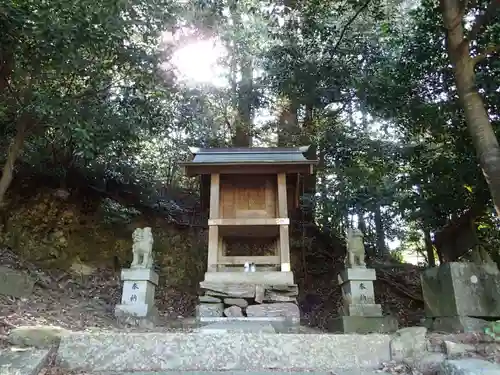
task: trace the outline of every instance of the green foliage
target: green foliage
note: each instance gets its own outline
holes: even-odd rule
[[[188,157],[187,146],[228,146],[240,127],[250,127],[255,144],[313,144],[311,155],[320,159],[315,186],[303,193],[301,204],[314,211],[316,223],[341,239],[348,226],[359,225],[363,229],[368,247],[387,255],[386,243],[399,238],[403,248],[423,252],[422,232],[434,232],[478,202],[489,201],[487,186],[479,170],[456,92],[437,1],[423,0],[417,7],[402,1],[321,1],[273,3],[257,1],[195,1],[179,2],[172,0],[122,1],[98,0],[43,2],[24,0],[3,3],[0,18],[1,43],[0,100],[0,154],[4,160],[17,133],[25,140],[18,164],[58,178],[63,186],[79,172],[95,186],[105,187],[111,180],[129,188],[146,203],[168,190],[197,183],[184,178],[177,162]],[[185,86],[167,64],[175,47],[200,38],[214,38],[227,49],[219,61],[227,76],[228,87]],[[499,125],[500,59],[484,59],[477,67],[477,81],[496,131]],[[500,238],[497,221],[487,213],[478,221],[480,241],[494,253]],[[479,37],[478,49],[500,40],[500,27],[492,22]],[[191,28],[177,44],[159,42],[164,32],[176,32],[181,26]],[[108,206],[109,221],[129,220],[129,213]],[[277,117],[257,120],[256,115],[269,112]],[[487,4],[479,0],[471,13]]]
[[[498,320],[494,322],[490,322],[484,329],[484,333],[489,336],[493,338],[496,341],[500,341],[500,320]]]
[[[106,198],[101,203],[99,209],[99,213],[102,217],[104,223],[109,224],[116,224],[120,225],[127,224],[131,223],[134,217],[138,216],[140,213],[139,211],[133,208],[126,207],[113,200]]]

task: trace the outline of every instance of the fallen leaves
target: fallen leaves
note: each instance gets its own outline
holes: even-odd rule
[[[121,282],[118,274],[111,268],[97,268],[93,274],[87,276],[79,275],[63,270],[43,270],[30,263],[22,261],[11,251],[3,248],[0,252],[0,264],[19,270],[26,273],[36,280],[33,294],[28,298],[14,298],[0,294],[0,345],[2,345],[2,336],[6,336],[12,328],[25,325],[52,325],[75,331],[97,328],[115,329],[119,328],[114,316],[114,307],[120,302],[121,294]],[[174,287],[159,286],[156,291],[156,304],[161,313],[161,321],[166,324],[169,320],[190,316],[194,309],[197,296]]]

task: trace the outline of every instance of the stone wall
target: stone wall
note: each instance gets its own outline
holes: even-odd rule
[[[68,269],[76,263],[82,263],[92,267],[114,267],[119,269],[130,264],[132,256],[132,233],[135,228],[148,226],[152,227],[154,238],[155,265],[160,274],[161,283],[172,285],[187,285],[196,288],[198,283],[203,277],[206,261],[206,234],[203,230],[177,226],[170,222],[167,215],[147,215],[126,208],[111,200],[91,201],[86,197],[76,195],[62,196],[57,190],[39,189],[36,195],[10,198],[16,200],[0,225],[0,245],[9,247],[22,258],[39,264],[44,267]]]

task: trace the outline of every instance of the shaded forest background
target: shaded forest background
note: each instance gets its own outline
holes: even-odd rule
[[[320,159],[316,175],[304,180],[300,217],[294,218],[293,256],[299,278],[313,290],[328,288],[344,253],[344,232],[351,225],[362,229],[371,263],[400,259],[403,251],[419,252],[424,266],[461,258],[472,259],[471,250],[482,249],[499,263],[500,236],[496,208],[500,206],[500,150],[495,134],[499,128],[500,86],[500,19],[498,1],[420,0],[259,1],[255,0],[178,1],[64,0],[47,2],[8,1],[0,5],[0,157],[3,167],[0,181],[1,241],[21,255],[61,266],[61,260],[73,261],[75,257],[125,264],[128,259],[130,233],[136,225],[153,225],[156,252],[185,255],[160,262],[167,277],[187,283],[203,273],[205,250],[202,215],[198,206],[198,181],[185,178],[177,163],[188,158],[188,147],[273,146],[312,145],[308,157]],[[218,63],[227,85],[185,82],[171,60],[178,48],[200,40],[213,40],[225,49]],[[404,285],[401,292],[417,304],[422,301]],[[75,241],[74,231],[88,235]],[[93,246],[99,256],[88,256]]]

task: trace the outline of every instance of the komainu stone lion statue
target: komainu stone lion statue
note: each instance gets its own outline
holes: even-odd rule
[[[149,268],[149,269],[153,267],[153,263],[152,248],[154,240],[153,241],[152,231],[150,227],[146,227],[142,229],[140,228],[135,229],[132,235],[133,243],[133,260],[130,268]]]
[[[355,229],[349,228],[347,236],[347,254],[345,264],[346,268],[366,268],[365,259],[365,250],[363,240],[363,233],[359,229]]]

